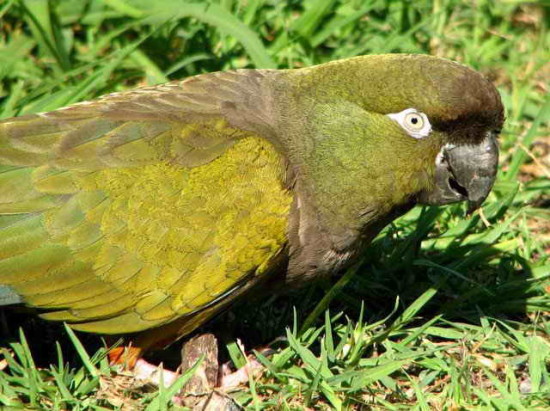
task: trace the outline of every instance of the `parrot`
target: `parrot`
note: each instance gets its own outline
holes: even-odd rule
[[[492,189],[498,166],[498,137],[504,121],[504,110],[497,88],[479,72],[451,60],[420,54],[387,54],[360,56],[297,69],[242,69],[202,74],[164,84],[117,92],[48,112],[0,120],[0,305],[25,304],[46,320],[63,321],[75,330],[106,335],[136,334],[136,357],[162,341],[172,341],[189,334],[248,293],[269,285],[283,290],[340,272],[358,260],[370,242],[390,222],[418,205],[440,205],[466,201],[470,212],[478,209]]]

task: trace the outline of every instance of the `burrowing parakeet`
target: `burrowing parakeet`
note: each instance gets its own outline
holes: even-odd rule
[[[476,209],[487,196],[495,178],[498,156],[496,137],[503,123],[503,108],[497,90],[477,72],[453,62],[428,56],[395,54],[358,57],[295,70],[240,70],[199,75],[180,81],[111,94],[54,111],[3,120],[0,124],[0,292],[4,303],[22,302],[40,310],[42,318],[65,321],[78,330],[108,334],[131,333],[155,328],[163,338],[187,334],[264,279],[276,274],[289,286],[335,272],[350,264],[386,224],[416,204],[443,204],[466,200]]]

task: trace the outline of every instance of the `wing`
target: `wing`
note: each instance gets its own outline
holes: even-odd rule
[[[81,103],[53,112],[10,119],[0,122],[0,288],[18,296],[27,304],[47,310],[42,317],[70,322],[74,328],[100,333],[121,333],[138,331],[168,323],[179,317],[192,316],[228,298],[234,290],[263,274],[285,244],[287,217],[292,196],[282,186],[283,170],[280,156],[268,140],[274,135],[271,102],[264,80],[268,72],[249,70],[199,76],[180,82],[109,95],[95,101]]]

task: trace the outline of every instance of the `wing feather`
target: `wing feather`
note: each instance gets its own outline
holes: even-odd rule
[[[191,79],[109,95],[48,113],[28,115],[0,121],[0,284],[18,293],[27,304],[44,309],[43,318],[67,321],[77,329],[107,333],[133,332],[164,324],[182,316],[193,316],[227,298],[239,284],[263,273],[265,265],[280,252],[286,240],[286,220],[291,198],[283,186],[280,156],[269,141],[276,133],[268,81],[271,72],[250,70],[197,76]]]

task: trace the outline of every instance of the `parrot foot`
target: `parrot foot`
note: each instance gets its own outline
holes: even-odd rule
[[[118,365],[132,373],[135,379],[158,386],[162,383],[164,387],[170,386],[179,376],[177,373],[149,363],[141,358],[143,351],[141,348],[133,346],[122,346],[113,348],[108,351],[108,357],[111,365]]]
[[[224,364],[221,369],[221,375],[219,387],[225,390],[229,390],[234,389],[249,382],[250,378],[254,378],[259,376],[263,370],[263,365],[259,363],[256,359],[251,356],[247,356],[247,362],[244,366],[233,372],[231,372],[228,364]]]
[[[135,378],[154,385],[168,387],[174,383],[180,375],[176,372],[165,369],[160,366],[153,365],[142,359],[136,361],[133,369],[133,373]]]

